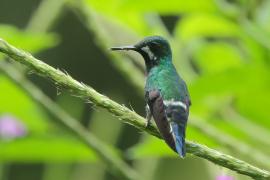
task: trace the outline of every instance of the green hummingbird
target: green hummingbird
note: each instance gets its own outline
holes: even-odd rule
[[[145,95],[147,119],[146,127],[148,126],[152,116],[165,142],[176,152],[182,157],[184,157],[186,152],[185,147],[185,134],[187,122],[189,114],[189,107],[191,104],[189,93],[185,82],[178,74],[172,62],[172,54],[170,46],[167,40],[159,36],[151,36],[146,38],[134,45],[117,47],[112,47],[111,50],[132,50],[141,54],[144,59],[146,67],[147,77],[145,87]]]

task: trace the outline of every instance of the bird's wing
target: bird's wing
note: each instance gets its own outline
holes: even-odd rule
[[[169,101],[163,100],[162,96],[158,90],[152,90],[146,92],[146,99],[156,124],[163,138],[168,145],[183,158],[185,155],[185,133],[187,118],[188,117],[187,110],[187,105],[179,101]]]

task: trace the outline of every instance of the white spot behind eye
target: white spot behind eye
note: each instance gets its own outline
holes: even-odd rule
[[[146,46],[142,48],[143,51],[147,53],[150,59],[156,60],[157,58],[156,57],[149,47],[150,46]]]

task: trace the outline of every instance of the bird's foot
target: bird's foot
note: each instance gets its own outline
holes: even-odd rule
[[[150,123],[152,116],[150,109],[148,105],[147,104],[145,110],[146,108],[146,120],[145,129],[147,129],[150,125]]]
[[[150,120],[146,120],[145,127],[145,129],[149,128],[151,124]]]

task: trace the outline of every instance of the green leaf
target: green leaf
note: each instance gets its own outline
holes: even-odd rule
[[[4,39],[10,43],[15,45],[20,48],[30,52],[35,53],[40,51],[44,49],[47,49],[56,45],[59,41],[58,37],[54,34],[50,33],[46,34],[42,34],[30,32],[28,32],[20,30],[13,26],[8,25],[0,24],[0,38]]]
[[[176,0],[164,1],[152,1],[154,0],[146,1],[127,1],[123,0],[107,1],[102,1],[84,0],[85,5],[89,7],[89,11],[94,11],[101,15],[112,22],[122,26],[119,30],[123,31],[128,28],[130,32],[143,36],[157,34],[161,34],[152,28],[157,22],[151,20],[151,15],[156,15],[157,13],[167,15],[173,15],[177,14],[197,11],[204,12],[209,12],[216,11],[216,7],[214,1],[204,0],[198,2],[194,0],[188,1],[180,1]],[[113,29],[110,25],[108,28],[102,30]],[[148,19],[150,15],[150,20]]]
[[[212,73],[216,73],[228,70],[228,69],[233,68],[241,67],[242,63],[246,62],[245,61],[236,47],[224,42],[217,42],[215,43],[206,43],[197,50],[194,55],[195,59],[195,61],[199,67],[201,72]]]
[[[0,162],[8,162],[12,161],[21,162],[71,162],[77,161],[82,162],[97,161],[95,153],[90,150],[87,146],[83,144],[79,141],[71,137],[62,137],[58,135],[51,135],[47,136],[29,136],[11,141],[0,141]]]
[[[0,105],[0,115],[5,114],[9,114],[16,117],[16,118],[20,120],[26,125],[28,130],[32,133],[44,133],[48,130],[49,126],[48,122],[49,118],[45,112],[38,106],[36,102],[32,101],[27,94],[8,79],[4,76],[0,76],[0,88],[2,93],[0,95],[1,102]]]
[[[180,20],[176,26],[174,33],[176,37],[182,41],[183,43],[187,43],[187,42],[197,38],[208,37],[237,37],[241,32],[240,28],[235,23],[230,21],[225,18],[224,17],[211,14],[202,14],[198,13],[200,14],[193,14],[186,16],[181,20]]]
[[[267,68],[260,66],[245,65],[238,68],[232,69],[222,72],[214,74],[206,74],[200,77],[194,82],[189,86],[190,94],[197,100],[201,100],[206,97],[210,96],[223,95],[237,95],[245,92],[250,89],[257,90],[258,93],[263,89],[269,88],[268,84],[270,79],[269,72]],[[250,97],[245,97],[248,98]]]
[[[127,12],[155,12],[165,14],[185,13],[188,12],[213,12],[217,10],[214,0],[204,0],[198,1],[194,0],[186,1],[173,0],[163,1],[147,0],[149,1],[135,0],[131,1],[121,0],[111,0],[113,1],[107,0],[101,1],[89,0],[85,0],[89,6],[100,12],[108,13],[117,12],[122,13],[123,15]]]
[[[269,103],[270,95],[270,89],[269,85],[270,81],[268,80],[267,84],[265,84],[266,88],[264,89],[251,88],[246,90],[241,93],[239,93],[236,103],[236,107],[239,112],[244,115],[248,117],[256,123],[261,124],[264,128],[268,128],[269,132],[270,130],[270,122],[269,120],[270,114],[268,110],[268,107],[270,107],[270,101]]]

